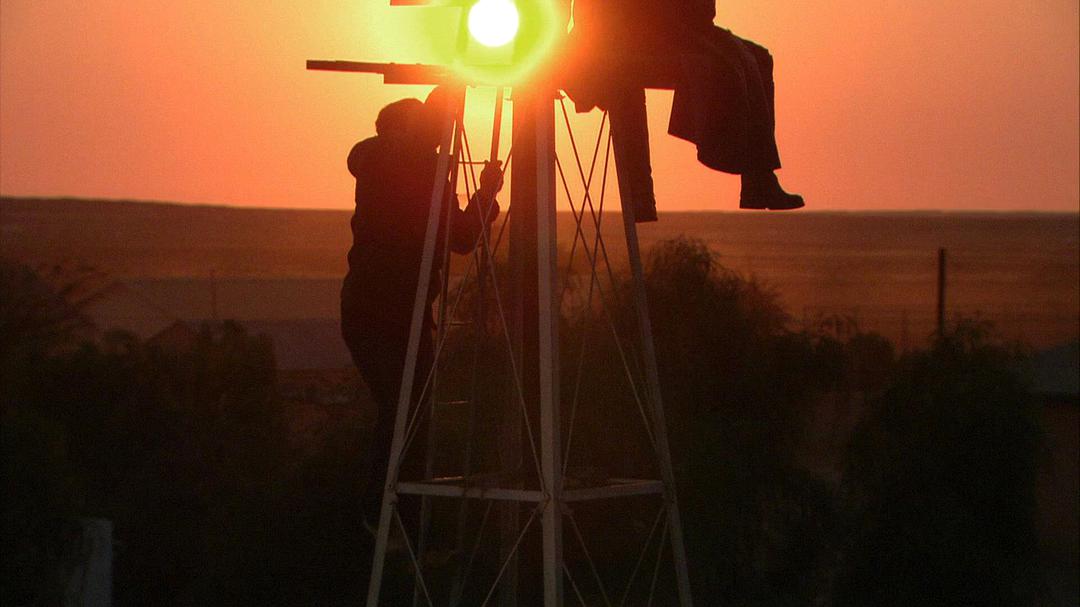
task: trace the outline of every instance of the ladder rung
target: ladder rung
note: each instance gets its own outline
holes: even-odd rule
[[[564,501],[568,502],[632,496],[648,494],[663,494],[665,489],[662,481],[658,480],[634,479],[610,479],[606,484],[599,486],[564,490],[563,495]]]
[[[524,502],[540,502],[547,498],[545,494],[538,490],[521,489],[517,488],[463,486],[425,482],[398,482],[396,492],[400,495],[423,495],[447,497],[461,497],[477,499],[502,500]]]

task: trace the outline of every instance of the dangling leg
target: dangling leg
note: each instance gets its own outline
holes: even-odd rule
[[[610,108],[611,130],[617,157],[624,160],[623,164],[617,163],[617,171],[631,181],[634,187],[628,192],[619,191],[622,198],[634,207],[635,218],[637,222],[651,222],[657,220],[656,205],[652,176],[645,94],[643,89],[630,89],[613,94]]]
[[[775,136],[775,87],[773,77],[773,58],[767,49],[751,41],[739,38],[728,32],[724,32],[733,39],[745,67],[749,111],[748,122],[747,162],[742,177],[742,192],[740,198],[740,208],[781,210],[795,209],[805,206],[801,196],[787,193],[781,187],[774,172],[781,167]]]

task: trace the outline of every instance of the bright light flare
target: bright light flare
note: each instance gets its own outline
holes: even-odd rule
[[[519,15],[516,5],[510,0],[479,0],[470,8],[468,16],[468,29],[472,36],[481,44],[488,47],[501,47],[513,40],[519,30]]]

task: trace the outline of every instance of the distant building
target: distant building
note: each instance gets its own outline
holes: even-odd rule
[[[107,284],[96,293],[83,309],[83,313],[91,319],[99,333],[114,331],[121,331],[132,334],[142,340],[147,340],[161,333],[178,321],[178,317],[168,307],[134,287],[124,282],[116,281]]]
[[[341,336],[338,319],[299,319],[298,320],[244,321],[239,323],[252,334],[265,335],[271,339],[278,370],[279,388],[281,395],[289,400],[341,405],[348,404],[356,398],[357,375],[347,348]]]
[[[120,281],[108,283],[85,309],[100,334],[121,330],[170,351],[188,351],[196,345],[202,325],[217,325],[227,319],[236,322],[252,335],[264,335],[270,339],[276,363],[279,389],[283,397],[290,400],[327,404],[343,404],[355,399],[356,374],[350,355],[340,335],[337,308],[326,304],[327,300],[336,302],[339,281],[326,280],[252,279],[169,279]]]
[[[160,347],[165,351],[174,352],[184,352],[191,351],[195,346],[199,337],[197,329],[190,324],[183,321],[177,320],[146,340],[146,343]]]
[[[1049,404],[1076,405],[1080,404],[1080,341],[1074,341],[1038,352],[1032,358],[1033,385],[1032,390],[1035,395]]]
[[[156,302],[167,302],[168,308],[176,318],[249,321],[277,321],[305,319],[338,320],[341,280],[309,278],[235,278],[206,276],[202,277],[134,279],[125,282],[130,288]]]
[[[250,320],[241,320],[237,321],[250,333],[267,335],[272,341],[278,369],[284,371],[302,371],[340,369],[351,369],[353,365],[350,354],[340,334],[339,321],[334,319]]]

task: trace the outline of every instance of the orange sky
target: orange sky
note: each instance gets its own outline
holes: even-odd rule
[[[351,208],[353,186],[344,164],[350,144],[371,134],[377,108],[398,97],[424,94],[423,89],[382,85],[377,76],[306,72],[305,58],[423,61],[434,57],[423,31],[452,21],[442,9],[389,8],[387,0],[262,3],[245,2],[0,0],[0,193],[7,195],[102,197],[261,206]],[[1080,198],[1079,1],[927,0],[732,0],[718,5],[718,23],[771,48],[777,61],[778,135],[783,160],[782,183],[807,197],[809,209],[966,209],[1078,211]],[[671,93],[649,93],[655,178],[660,209],[735,210],[738,178],[710,171],[695,162],[692,146],[664,134]],[[480,109],[473,116],[474,145],[482,148],[485,127]],[[478,107],[491,107],[490,91],[471,95]],[[577,120],[587,133],[596,120]]]

